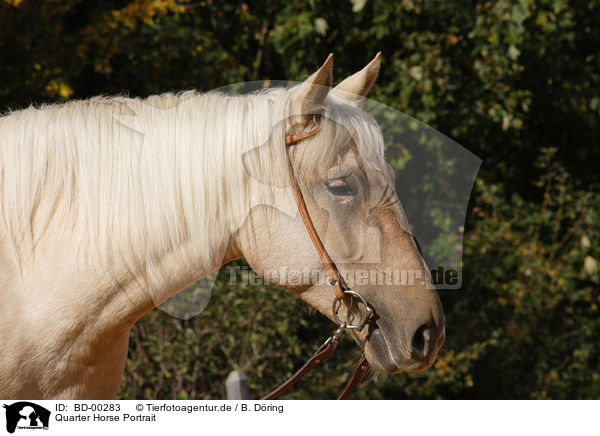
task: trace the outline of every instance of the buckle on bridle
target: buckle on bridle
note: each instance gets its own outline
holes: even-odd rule
[[[365,298],[357,292],[352,290],[345,290],[343,294],[348,294],[351,296],[357,297],[364,307],[364,312],[361,317],[358,323],[354,324],[348,324],[344,322],[339,319],[338,312],[342,304],[342,300],[341,300],[336,297],[333,302],[332,307],[333,316],[336,321],[340,325],[340,329],[345,329],[361,331],[364,327],[374,312],[367,302]]]

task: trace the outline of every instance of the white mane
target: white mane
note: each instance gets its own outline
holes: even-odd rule
[[[195,256],[180,261],[194,263],[200,271],[210,271],[225,247],[214,243],[234,231],[246,218],[257,196],[263,201],[271,202],[276,186],[285,186],[284,126],[291,90],[276,89],[238,97],[225,96],[217,93],[199,94],[193,91],[138,99],[120,97],[92,99],[13,112],[0,119],[0,238],[9,241],[15,263],[21,267],[35,256],[35,246],[49,231],[78,229],[81,235],[80,252],[85,259],[99,265],[125,264],[134,271],[145,270],[153,260],[147,255],[160,256],[185,242],[193,242]],[[295,155],[295,164],[301,171],[300,177],[314,177],[322,173],[353,140],[363,160],[370,160],[380,169],[383,165],[383,145],[377,126],[367,114],[333,94],[327,98],[322,132],[314,138],[303,142]]]

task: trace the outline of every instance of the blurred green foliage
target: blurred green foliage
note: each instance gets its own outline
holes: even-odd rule
[[[463,290],[440,292],[447,315],[447,341],[433,369],[420,373],[391,376],[371,374],[353,396],[359,398],[600,398],[600,316],[599,164],[600,156],[600,2],[596,0],[401,1],[365,0],[224,2],[213,0],[107,0],[96,2],[77,0],[0,0],[0,109],[5,111],[43,102],[57,102],[100,94],[126,93],[139,96],[190,88],[206,90],[236,82],[261,79],[302,79],[333,52],[338,80],[359,69],[379,51],[384,52],[381,75],[371,97],[435,127],[484,159],[471,199],[465,231]],[[232,368],[246,370],[255,397],[265,393],[287,377],[317,348],[333,326],[322,315],[311,313],[290,293],[268,286],[228,286],[226,272],[215,285],[211,303],[202,315],[183,322],[155,309],[132,329],[129,358],[120,398],[223,398],[225,377]],[[339,352],[320,370],[307,377],[287,398],[334,398],[361,352],[345,340]]]

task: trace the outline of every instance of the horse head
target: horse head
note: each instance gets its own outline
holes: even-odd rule
[[[443,310],[428,269],[416,244],[395,189],[394,170],[384,159],[384,141],[378,124],[364,109],[367,94],[375,82],[380,66],[380,54],[364,68],[332,88],[332,56],[303,83],[286,91],[285,133],[301,134],[321,126],[317,133],[290,147],[286,151],[312,221],[328,252],[352,289],[360,292],[376,312],[365,329],[350,332],[356,341],[364,345],[367,359],[371,365],[389,373],[420,370],[431,366],[445,338]],[[333,319],[332,306],[333,292],[326,278],[324,267],[299,217],[281,214],[266,225],[259,216],[253,219],[255,229],[264,225],[265,232],[251,243],[242,241],[244,255],[254,270],[266,276],[273,282],[298,294],[301,298],[324,314]],[[361,308],[353,304],[341,306],[338,317],[348,323],[355,322],[361,315]],[[299,280],[289,281],[292,270],[304,278]]]

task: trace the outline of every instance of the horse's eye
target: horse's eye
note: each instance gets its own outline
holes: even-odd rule
[[[343,179],[337,179],[326,182],[326,186],[329,191],[333,194],[337,196],[350,196],[354,194],[354,193],[347,180]]]

